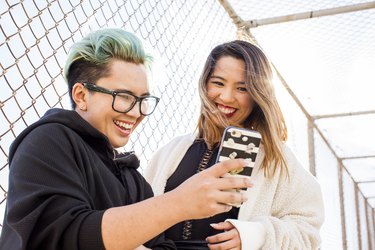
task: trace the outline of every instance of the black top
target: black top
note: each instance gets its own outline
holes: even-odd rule
[[[239,209],[234,207],[228,212],[219,214],[209,218],[189,221],[188,223],[184,222],[179,223],[165,231],[165,237],[175,241],[186,240],[186,230],[190,230],[188,239],[193,241],[200,240],[204,241],[206,237],[214,235],[221,232],[214,229],[209,225],[212,223],[218,223],[230,218],[236,219],[238,216]],[[196,140],[191,146],[186,153],[176,170],[167,181],[165,192],[167,192],[174,189],[187,179],[197,173],[199,165],[204,155],[208,150],[206,143],[201,140]],[[218,148],[217,148],[212,151],[211,156],[207,162],[206,168],[208,168],[215,164]]]
[[[101,233],[101,222],[104,211],[109,208],[131,204],[153,196],[151,188],[138,171],[139,161],[133,154],[116,155],[106,136],[99,132],[74,111],[51,109],[41,119],[24,130],[16,139],[11,146],[9,156],[9,163],[10,169],[6,211],[0,241],[0,249],[5,250],[32,249],[64,249],[68,250],[83,249],[104,249]],[[146,243],[145,246],[154,249],[175,249],[173,242],[165,240],[163,234]]]

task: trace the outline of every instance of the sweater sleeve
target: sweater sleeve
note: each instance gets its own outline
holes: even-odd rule
[[[156,151],[149,163],[145,171],[145,178],[152,187],[153,191],[156,196],[163,194],[166,184],[167,180],[173,173],[184,156],[186,152],[191,145],[194,141],[195,135],[191,134],[187,134],[189,135],[179,136],[174,138],[168,143]]]
[[[64,130],[56,126],[46,125],[34,129],[30,134],[26,136],[18,147],[10,164],[10,168],[7,209],[2,238],[2,248],[7,249],[67,249],[71,250],[80,249],[104,249],[101,234],[101,223],[104,210],[93,210],[90,205],[91,201],[87,191],[84,173],[77,166],[72,146]]]
[[[301,167],[291,152],[286,152],[286,156],[289,172],[289,179],[284,176],[279,176],[277,182],[276,191],[272,199],[271,211],[264,211],[246,221],[242,220],[229,220],[236,228],[239,231],[243,249],[249,250],[256,249],[318,249],[320,245],[320,237],[319,232],[324,219],[324,209],[322,195],[320,186],[316,180],[311,174]],[[259,205],[263,202],[260,198]]]

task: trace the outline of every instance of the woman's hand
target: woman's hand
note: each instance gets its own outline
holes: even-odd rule
[[[220,222],[222,223],[215,224],[211,224],[212,227],[217,230],[224,230],[225,232],[214,235],[207,238],[206,240],[209,244],[209,249],[214,250],[223,250],[227,249],[234,250],[241,250],[241,241],[239,233],[235,227],[229,222]]]

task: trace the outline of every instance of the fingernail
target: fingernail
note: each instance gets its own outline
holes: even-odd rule
[[[213,227],[217,225],[216,223],[211,223],[210,226]]]

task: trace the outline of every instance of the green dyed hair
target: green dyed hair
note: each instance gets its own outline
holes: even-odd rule
[[[90,33],[81,40],[73,45],[68,56],[64,69],[64,77],[68,85],[69,94],[73,109],[75,108],[75,104],[72,98],[72,89],[75,83],[80,82],[94,83],[100,78],[108,76],[110,72],[108,69],[112,59],[117,59],[136,64],[142,64],[149,68],[151,66],[152,56],[146,53],[140,40],[133,34],[124,30],[116,28],[106,28]]]

